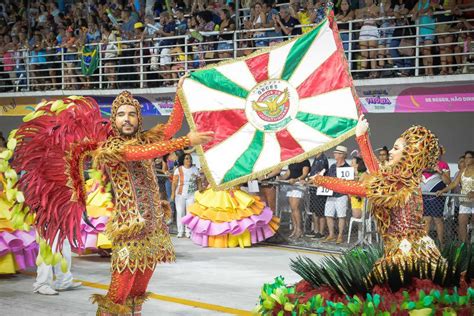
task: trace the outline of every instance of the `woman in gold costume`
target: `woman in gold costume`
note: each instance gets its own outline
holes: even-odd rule
[[[423,212],[423,204],[420,183],[423,170],[430,168],[435,165],[439,156],[439,147],[437,138],[431,131],[421,126],[414,126],[405,131],[396,141],[389,153],[389,162],[381,168],[373,153],[367,133],[368,129],[367,122],[362,115],[356,128],[357,141],[361,150],[362,157],[369,171],[369,175],[364,182],[349,181],[330,177],[316,176],[313,181],[315,185],[322,186],[341,193],[367,197],[380,234],[383,240],[384,246],[383,257],[376,262],[370,275],[366,280],[370,288],[370,283],[383,283],[394,276],[392,272],[397,271],[403,284],[408,276],[415,276],[424,279],[443,279],[446,271],[445,260],[431,238],[427,236],[423,228],[422,216]]]

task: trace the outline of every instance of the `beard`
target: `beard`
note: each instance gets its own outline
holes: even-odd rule
[[[136,133],[137,135],[138,127],[136,126],[123,126],[117,130],[119,131],[119,132],[121,136],[125,136],[127,137],[134,136]]]

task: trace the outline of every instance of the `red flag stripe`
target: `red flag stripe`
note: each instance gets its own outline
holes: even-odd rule
[[[351,81],[345,68],[345,63],[343,62],[343,58],[340,52],[337,49],[333,54],[304,81],[297,89],[298,94],[301,99],[311,97],[345,87],[351,86]]]
[[[206,151],[224,141],[236,132],[248,122],[244,110],[224,110],[221,111],[197,112],[193,113],[193,118],[198,131],[215,131],[214,139],[210,142],[204,145],[202,150]]]
[[[286,129],[276,132],[276,136],[278,141],[280,145],[281,150],[280,154],[280,158],[282,162],[288,159],[292,158],[296,156],[304,153],[303,149]]]
[[[268,79],[268,71],[269,53],[265,53],[245,60],[246,63],[249,69],[257,82],[257,83]]]

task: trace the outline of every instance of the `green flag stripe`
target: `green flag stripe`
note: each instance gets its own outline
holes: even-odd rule
[[[318,115],[302,112],[298,112],[295,118],[309,126],[332,138],[336,138],[348,131],[356,126],[358,120],[352,119],[332,116]]]
[[[253,139],[246,151],[239,157],[233,167],[225,174],[223,182],[228,182],[237,178],[247,175],[251,173],[256,162],[262,151],[264,144],[264,132],[257,130],[254,135]]]
[[[247,98],[249,91],[246,90],[232,81],[221,73],[215,69],[211,69],[207,70],[199,71],[191,73],[190,77],[195,80],[203,84],[212,89],[218,90],[235,96],[243,98]]]
[[[311,46],[321,30],[326,23],[320,23],[320,25],[308,33],[298,39],[292,47],[286,59],[284,69],[282,73],[281,79],[285,80],[289,80],[291,76],[304,56]]]

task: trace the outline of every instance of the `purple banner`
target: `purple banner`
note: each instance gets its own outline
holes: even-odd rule
[[[367,113],[399,113],[422,112],[474,112],[474,84],[460,85],[449,85],[448,83],[444,86],[427,86],[423,87],[391,86],[380,88],[363,87],[357,88],[363,111]]]
[[[474,111],[474,85],[464,85],[462,86],[438,87],[435,88],[431,87],[426,88],[420,87],[408,88],[400,93],[396,100],[396,112],[470,112]]]

